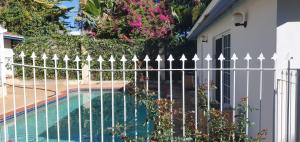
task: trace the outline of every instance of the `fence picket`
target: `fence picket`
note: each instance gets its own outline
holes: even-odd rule
[[[14,137],[15,142],[18,142],[18,138],[17,125],[17,118],[16,103],[16,98],[15,83],[15,74],[14,76],[15,72],[13,71],[15,71],[14,67],[13,63],[14,65],[14,58],[12,58],[12,63],[10,64],[12,71],[12,81],[13,79],[12,86],[13,91],[12,93],[13,97],[13,101],[14,117],[14,134],[15,132]]]
[[[263,60],[265,60],[265,58],[263,54],[261,53],[257,59],[260,61],[260,69],[261,67],[260,74],[260,81],[259,86],[260,84],[259,91],[259,108],[260,106],[259,111],[260,111],[259,118],[259,130],[261,130],[261,126],[262,112],[262,82],[263,78],[262,80],[263,70],[262,72],[263,66]]]
[[[174,104],[173,97],[173,80],[172,67],[172,63],[174,60],[173,56],[171,55],[173,54],[170,54],[168,59],[167,59],[169,62],[170,78],[170,84],[169,82],[170,86],[170,98],[171,104],[170,108],[171,116],[171,127],[172,125],[171,130],[172,134],[171,139],[172,142],[173,140],[173,135],[174,131],[173,128],[174,130],[173,126],[174,128],[173,124],[174,126],[173,117],[174,113],[173,112],[173,102]]]
[[[247,100],[246,105],[247,106],[246,113],[246,118],[248,122],[249,120],[249,70],[247,70],[246,73],[246,102]],[[250,60],[252,59],[249,53],[248,52],[245,58],[244,58],[247,62],[247,69],[251,68],[250,67]],[[249,132],[249,125],[247,122],[246,127],[246,133],[248,136]]]
[[[57,134],[57,138],[58,142],[60,142],[60,131],[59,116],[59,98],[58,83],[58,78],[57,65],[58,59],[59,59],[57,55],[55,53],[53,57],[54,62],[55,74],[55,88],[56,104],[56,118]]]
[[[83,141],[82,140],[82,129],[81,120],[82,122],[81,117],[81,97],[80,82],[80,69],[79,65],[80,59],[77,55],[75,59],[76,64],[77,72],[76,70],[77,74],[77,89],[78,105],[78,117],[79,123],[78,121],[79,125],[79,142]]]
[[[25,122],[25,136],[26,142],[28,142],[28,128],[27,113],[27,104],[26,91],[26,87],[25,72],[25,64],[24,59],[25,55],[23,51],[22,51],[20,55],[20,56],[22,60],[22,72],[23,88],[23,99],[25,107],[24,106]],[[4,120],[4,125],[5,123],[5,118]]]
[[[135,54],[132,60],[134,63],[134,93],[135,91],[134,98],[134,117],[135,125],[134,123],[135,129],[135,140],[137,141],[138,136],[137,127],[137,92],[136,94],[137,90],[137,63],[138,59],[136,55]]]
[[[161,72],[162,71],[158,70],[158,79],[157,77],[158,85],[157,83],[158,87],[158,99],[160,102],[161,98]],[[158,69],[162,68],[161,67],[161,63],[162,59],[159,54],[156,59],[156,60],[158,64]],[[160,113],[158,117],[160,118]],[[160,121],[159,124],[157,125],[160,125]]]
[[[210,132],[209,122],[210,116],[210,112],[209,114],[210,110],[210,63],[212,59],[210,55],[211,54],[208,54],[205,59],[207,62],[207,113],[208,111],[207,118],[207,127],[208,141],[209,141],[210,134],[209,130]]]
[[[235,116],[236,118],[236,69],[235,71],[236,67],[236,62],[238,59],[238,58],[235,53],[234,53],[231,59],[233,62],[233,70],[234,68],[233,73],[233,102],[232,106],[233,110],[232,119],[233,119],[233,123],[237,122],[236,121]],[[233,132],[233,141],[235,141],[235,135]]]
[[[197,95],[198,91],[197,93],[198,88],[197,73],[198,75],[197,70],[197,61],[199,61],[199,56],[198,58],[197,54],[195,54],[192,60],[194,61],[194,69],[195,67],[194,76],[194,87],[195,95],[194,93],[195,97],[195,107],[194,105],[195,109],[194,107],[195,111],[195,130],[198,130],[198,93]]]
[[[149,63],[150,59],[148,55],[146,55],[144,60],[146,63],[146,80],[145,78],[146,82],[146,94],[148,97],[149,93],[149,70],[148,72],[149,68]],[[146,123],[147,127],[146,125],[147,129],[146,127],[147,131],[146,129],[147,133],[147,142],[149,142],[150,141],[149,136],[149,121],[148,119]]]
[[[5,114],[6,110],[6,103],[5,96],[6,98],[5,93],[5,86],[4,82],[3,77],[1,77],[1,81],[2,95],[3,115],[3,126],[4,140],[7,141],[7,132],[6,128],[7,130],[6,119],[6,112]],[[2,68],[2,64],[5,64],[5,61],[0,61],[0,65]]]
[[[34,95],[34,99],[35,115],[35,136],[36,142],[38,142],[38,124],[37,119],[38,121],[38,116],[37,112],[38,114],[37,107],[37,99],[36,84],[36,67],[35,62],[36,56],[34,51],[31,56],[33,64],[33,79]]]
[[[90,141],[91,142],[93,141],[93,121],[92,117],[93,119],[92,106],[92,96],[91,81],[91,63],[92,59],[90,55],[88,55],[86,61],[87,59],[88,65],[88,76],[89,92],[89,121],[90,127],[89,125],[90,131],[90,139],[89,137]]]
[[[44,95],[45,103],[45,109],[46,119],[45,117],[46,121],[46,142],[49,142],[49,129],[48,122],[49,124],[48,115],[48,97],[47,82],[47,70],[46,66],[47,62],[46,63],[47,57],[45,53],[42,56],[44,68],[44,93],[45,97]]]
[[[104,113],[102,112],[104,112],[103,107],[104,109],[103,104],[103,71],[102,64],[104,60],[103,60],[102,56],[99,56],[98,60],[97,61],[99,62],[100,70],[99,75],[100,73],[100,98],[101,96],[100,100],[101,114],[100,123],[101,121],[101,142],[104,142],[104,116],[103,118]]]
[[[182,73],[182,109],[183,117],[182,115],[183,119],[182,117],[183,131],[183,137],[184,139],[186,138],[186,134],[185,130],[186,128],[186,124],[185,120],[186,121],[185,106],[185,71],[183,70]],[[184,54],[183,54],[181,58],[180,59],[182,62],[182,69],[184,69],[185,69],[185,62],[187,59]]]
[[[115,106],[114,97],[115,97],[114,94],[115,96],[114,91],[114,64],[115,60],[113,56],[111,56],[109,60],[111,63],[111,85],[112,97],[111,95],[112,99],[111,101],[112,105],[112,141],[114,142],[115,140],[115,136],[114,131],[115,127],[114,129],[115,125],[115,111],[114,104]]]
[[[126,101],[126,74],[125,72],[126,68],[125,64],[127,60],[125,57],[125,55],[123,55],[121,59],[122,63],[123,70],[122,74],[123,76],[123,107],[124,107],[123,109],[124,113],[123,111],[124,115],[123,113],[124,121],[124,136],[128,135],[127,134],[127,112],[126,108],[127,110]]]
[[[66,54],[64,58],[65,64],[65,71],[66,81],[67,97],[67,114],[68,112],[67,116],[68,126],[67,125],[68,129],[68,141],[71,141],[71,136],[70,132],[71,134],[71,130],[70,126],[71,128],[70,117],[70,101],[69,103],[70,99],[70,96],[69,91],[70,93],[69,88],[69,79],[68,64],[69,58]]]

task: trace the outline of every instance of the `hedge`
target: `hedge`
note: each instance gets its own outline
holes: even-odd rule
[[[55,54],[59,57],[58,64],[58,68],[65,68],[65,62],[63,59],[66,54],[70,59],[68,64],[69,68],[76,68],[75,58],[77,54],[81,60],[80,68],[82,68],[82,64],[86,64],[86,58],[89,53],[93,59],[91,63],[92,69],[99,69],[99,64],[97,60],[100,54],[105,60],[103,63],[103,69],[110,69],[110,63],[108,60],[112,54],[116,60],[115,64],[115,68],[122,69],[122,63],[120,60],[123,54],[125,55],[128,60],[126,63],[126,68],[133,68],[133,63],[131,60],[134,55],[141,55],[143,50],[144,42],[143,40],[137,40],[133,43],[129,43],[121,40],[115,39],[95,39],[87,37],[64,35],[55,35],[57,36],[45,37],[35,37],[25,38],[24,42],[15,48],[15,56],[14,63],[21,63],[22,61],[19,55],[23,50],[26,56],[24,62],[28,65],[32,65],[32,60],[31,55],[34,51],[37,56],[36,61],[36,66],[43,66],[43,62],[42,55],[44,52],[48,56],[47,63],[47,67],[54,67],[53,55]],[[32,68],[28,67],[25,67],[25,75],[27,79],[31,79],[33,77]],[[43,69],[36,69],[36,79],[44,79],[44,74]],[[47,79],[54,79],[55,77],[54,69],[47,69]],[[16,66],[15,71],[16,77],[21,78],[22,76],[22,70],[21,66]],[[58,72],[58,79],[65,79],[65,70],[61,69]],[[96,80],[99,79],[99,72],[92,72],[92,79]],[[76,71],[69,71],[70,79],[76,79]],[[122,79],[122,72],[115,72],[115,79]],[[110,79],[110,72],[103,72],[104,79]],[[132,72],[126,75],[128,77],[132,76]]]

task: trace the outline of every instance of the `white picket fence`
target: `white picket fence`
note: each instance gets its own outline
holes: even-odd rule
[[[181,90],[182,104],[182,136],[186,137],[186,86],[185,82],[186,72],[190,71],[194,72],[194,96],[195,128],[198,129],[199,125],[198,118],[199,116],[197,92],[198,87],[201,83],[207,83],[207,90],[210,90],[212,80],[216,79],[215,72],[219,70],[220,76],[219,80],[220,92],[220,111],[224,112],[224,72],[229,72],[230,76],[230,98],[231,102],[230,104],[233,109],[233,121],[235,121],[235,108],[241,96],[237,96],[236,88],[241,86],[235,81],[242,80],[246,82],[244,97],[247,97],[247,105],[251,99],[250,90],[252,72],[259,72],[259,79],[254,82],[260,85],[257,89],[260,106],[260,111],[264,97],[264,89],[273,89],[282,90],[286,89],[287,92],[283,91],[278,91],[273,94],[275,100],[270,104],[274,105],[274,109],[268,111],[273,112],[274,116],[268,116],[270,114],[262,114],[262,112],[257,116],[252,116],[259,120],[258,129],[261,130],[262,116],[267,116],[274,120],[273,131],[270,135],[273,135],[274,140],[279,141],[283,140],[294,141],[297,134],[296,125],[296,117],[297,103],[291,99],[296,100],[295,96],[297,87],[291,87],[292,81],[295,85],[297,76],[284,78],[286,82],[285,87],[275,86],[272,88],[263,88],[264,72],[269,72],[273,74],[279,71],[284,71],[289,75],[292,71],[296,72],[297,69],[286,68],[282,69],[274,68],[264,68],[262,63],[266,60],[262,53],[257,59],[252,59],[249,53],[243,60],[246,67],[238,68],[236,65],[239,58],[234,53],[231,59],[227,59],[221,54],[217,60],[220,62],[220,67],[216,68],[211,62],[217,62],[208,54],[205,59],[199,59],[196,54],[192,59],[194,63],[194,68],[186,68],[186,63],[188,59],[184,55],[179,59],[182,64],[182,68],[173,68],[172,65],[175,59],[170,54],[167,60],[169,63],[169,68],[161,67],[162,58],[159,54],[155,60],[159,68],[154,69],[149,67],[150,58],[147,54],[143,59],[146,68],[138,68],[139,59],[136,55],[129,61],[124,54],[119,61],[112,55],[109,60],[101,58],[103,56],[96,57],[100,68],[97,69],[91,68],[91,62],[96,61],[92,57],[88,55],[87,59],[81,59],[77,55],[74,61],[78,67],[69,69],[69,62],[72,62],[67,55],[63,58],[65,63],[65,68],[58,68],[58,62],[59,58],[56,54],[50,59],[45,53],[39,58],[32,52],[32,64],[25,64],[24,59],[26,55],[22,52],[20,56],[23,62],[19,63],[13,62],[10,65],[13,72],[16,67],[21,67],[23,75],[22,79],[23,85],[23,97],[25,98],[30,94],[26,94],[26,85],[25,68],[32,68],[34,93],[35,128],[28,128],[27,119],[27,111],[24,110],[25,122],[25,129],[26,137],[24,141],[31,141],[28,136],[28,129],[35,129],[35,141],[39,141],[38,129],[38,125],[44,125],[48,128],[48,109],[47,74],[47,70],[55,70],[55,86],[56,120],[58,141],[60,141],[59,110],[59,106],[58,71],[63,69],[65,72],[67,96],[68,116],[68,141],[71,141],[71,131],[76,131],[71,129],[70,123],[69,96],[69,72],[74,70],[77,74],[77,93],[81,94],[80,86],[82,85],[80,79],[84,69],[80,67],[81,61],[86,60],[88,68],[88,84],[90,116],[90,136],[89,140],[93,141],[93,136],[92,94],[92,85],[91,72],[99,72],[100,78],[101,102],[101,121],[101,138],[99,141],[104,141],[104,115],[102,110],[107,106],[103,106],[103,72],[111,72],[111,82],[112,104],[119,103],[114,101],[114,83],[115,81],[114,76],[115,72],[122,72],[123,82],[123,92],[126,92],[126,85],[128,82],[126,79],[126,73],[130,72],[134,73],[134,83],[137,90],[138,72],[144,72],[147,78],[149,78],[149,72],[155,72],[159,75],[157,79],[152,78],[146,80],[146,93],[149,89],[149,80],[157,80],[157,85],[158,99],[161,99],[162,85],[161,72],[169,72],[169,85],[170,101],[174,101],[174,94],[173,72],[182,72]],[[36,81],[36,69],[42,69],[44,76],[44,93],[46,117],[46,124],[38,124],[38,105],[36,100],[37,96],[42,94],[37,94]],[[15,77],[13,73],[12,77],[13,82],[12,89],[14,111],[13,115],[10,119],[14,119],[14,137],[9,137],[7,129],[7,118],[6,113],[2,113],[4,118],[2,123],[4,136],[3,141],[12,140],[17,142],[18,138],[17,128],[16,95],[15,86]],[[137,124],[137,98],[135,97],[134,113],[135,123],[135,138],[137,139],[138,135]],[[111,105],[112,128],[116,126],[114,105]],[[208,110],[210,110],[210,104],[211,100],[216,93],[212,91],[207,91],[208,101]],[[79,141],[83,141],[81,126],[81,113],[79,108],[79,131]],[[251,60],[259,60],[259,68],[250,68]],[[128,115],[126,112],[126,103],[126,95],[124,95],[124,115],[124,123],[126,127],[126,119]],[[245,72],[245,79],[237,78],[236,72]],[[2,94],[5,94],[6,81],[1,80]],[[103,62],[110,62],[111,69],[103,69]],[[44,60],[44,66],[36,66],[36,60]],[[51,67],[47,66],[47,60],[53,60],[55,66]],[[134,68],[125,68],[128,62],[134,62]],[[3,112],[5,112],[6,102],[4,97],[2,97]],[[115,62],[122,62],[122,68],[115,68]],[[230,61],[230,67],[224,67],[224,61]],[[199,67],[199,62],[205,62],[207,67]],[[49,130],[46,128],[46,140],[49,141]],[[270,60],[275,63],[277,58],[276,53]],[[248,108],[246,118],[251,118],[251,114]],[[149,135],[149,124],[147,124],[147,132]],[[115,136],[112,134],[112,141],[115,141]],[[280,100],[282,96],[287,103]],[[286,114],[281,113],[283,110],[287,110]],[[278,83],[274,76],[274,84]],[[30,103],[24,99],[24,104]],[[249,129],[247,125],[246,132],[249,133]],[[278,140],[275,135],[281,136]],[[125,128],[124,134],[128,133]],[[173,110],[173,106],[171,106],[171,113]],[[286,99],[285,96],[292,96]],[[282,118],[280,120],[278,112]],[[171,119],[173,124],[173,114]],[[205,76],[204,78],[200,79],[201,76]],[[27,106],[25,105],[25,110],[27,110]],[[79,94],[77,99],[80,100]],[[204,82],[199,80],[207,80]],[[149,137],[146,139],[149,141]]]

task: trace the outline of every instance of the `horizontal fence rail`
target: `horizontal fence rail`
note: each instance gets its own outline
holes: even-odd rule
[[[272,133],[279,136],[278,141],[293,141],[296,136],[296,112],[297,68],[290,68],[290,62],[287,68],[264,67],[265,63],[275,64],[278,57],[275,53],[270,59],[266,59],[262,53],[255,60],[248,53],[243,59],[239,59],[235,53],[227,60],[222,54],[214,59],[209,53],[203,60],[196,55],[191,58],[183,55],[176,60],[171,54],[167,57],[159,55],[151,58],[147,55],[140,59],[136,56],[129,58],[124,55],[118,58],[112,55],[108,58],[87,56],[85,60],[78,57],[71,59],[66,55],[62,58],[55,54],[51,57],[44,54],[39,57],[33,52],[29,58],[22,52],[10,63],[2,62],[12,74],[10,82],[1,76],[2,101],[1,124],[1,141],[49,141],[53,140],[62,141],[121,141],[131,137],[134,141],[148,141],[155,140],[152,135],[156,130],[160,131],[165,119],[169,120],[171,137],[168,141],[176,141],[179,137],[183,140],[196,139],[195,134],[191,134],[191,130],[207,134],[208,140],[217,140],[211,132],[215,129],[211,122],[215,117],[213,111],[218,110],[222,118],[220,127],[225,127],[226,122],[235,124],[244,119],[248,122],[253,121],[257,123],[254,129],[247,123],[244,129],[246,135],[253,135],[253,129],[262,132],[265,128],[263,122],[266,118],[274,119],[274,128]],[[151,113],[148,106],[141,101],[142,97],[155,100],[158,107],[157,117],[158,123],[148,118]],[[269,104],[274,105],[274,109],[270,110],[274,115],[270,117],[265,114],[264,103],[267,97],[275,100]],[[274,80],[274,88],[266,88],[266,80]],[[171,103],[166,106],[167,113],[162,111],[166,108],[158,104],[167,100]],[[240,110],[240,99],[245,101],[245,110]],[[258,115],[253,113],[252,104],[257,104]],[[230,137],[233,142],[238,137],[235,130]],[[174,68],[175,63],[181,63],[180,68]],[[220,135],[219,141],[225,140],[225,136]],[[237,117],[244,111],[245,117]],[[264,94],[275,90],[274,94]],[[193,63],[188,68],[188,62]],[[169,113],[168,118],[163,117]]]

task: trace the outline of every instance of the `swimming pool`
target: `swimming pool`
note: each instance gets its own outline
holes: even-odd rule
[[[101,140],[101,115],[100,98],[101,92],[98,90],[92,90],[92,107],[93,141],[97,142]],[[81,91],[81,115],[82,137],[82,141],[89,141],[90,137],[89,104],[89,91]],[[77,92],[71,92],[70,95],[70,101],[69,99],[70,107],[70,115],[71,141],[79,141],[79,123],[78,110],[79,112],[78,103]],[[112,141],[112,136],[108,128],[111,128],[112,119],[111,116],[112,111],[111,106],[111,91],[107,90],[103,91],[104,123],[104,141]],[[67,98],[59,99],[59,110],[60,142],[68,141],[68,127]],[[48,104],[48,123],[49,141],[52,142],[57,141],[56,108],[56,104],[57,103],[53,102]],[[134,97],[132,96],[126,95],[127,115],[127,135],[134,137],[135,130],[134,126]],[[123,124],[124,117],[123,98],[123,92],[115,92],[115,101],[114,105],[115,111],[115,124]],[[43,106],[38,109],[38,136],[39,141],[46,141],[46,114],[45,107]],[[146,136],[146,127],[142,125],[145,123],[146,115],[146,110],[144,106],[138,105],[137,109],[138,115],[137,123],[138,125],[138,136]],[[35,111],[31,111],[27,113],[28,133],[28,141],[35,141]],[[18,141],[26,141],[25,132],[25,117],[22,113],[21,115],[17,117],[17,137]],[[14,121],[15,120],[11,119],[6,121],[7,127],[7,136],[8,140],[14,141],[15,134],[14,133]],[[1,141],[4,141],[3,126],[1,122],[0,133]],[[123,141],[119,138],[115,137],[115,141]],[[153,128],[154,127],[150,127],[150,133]]]

